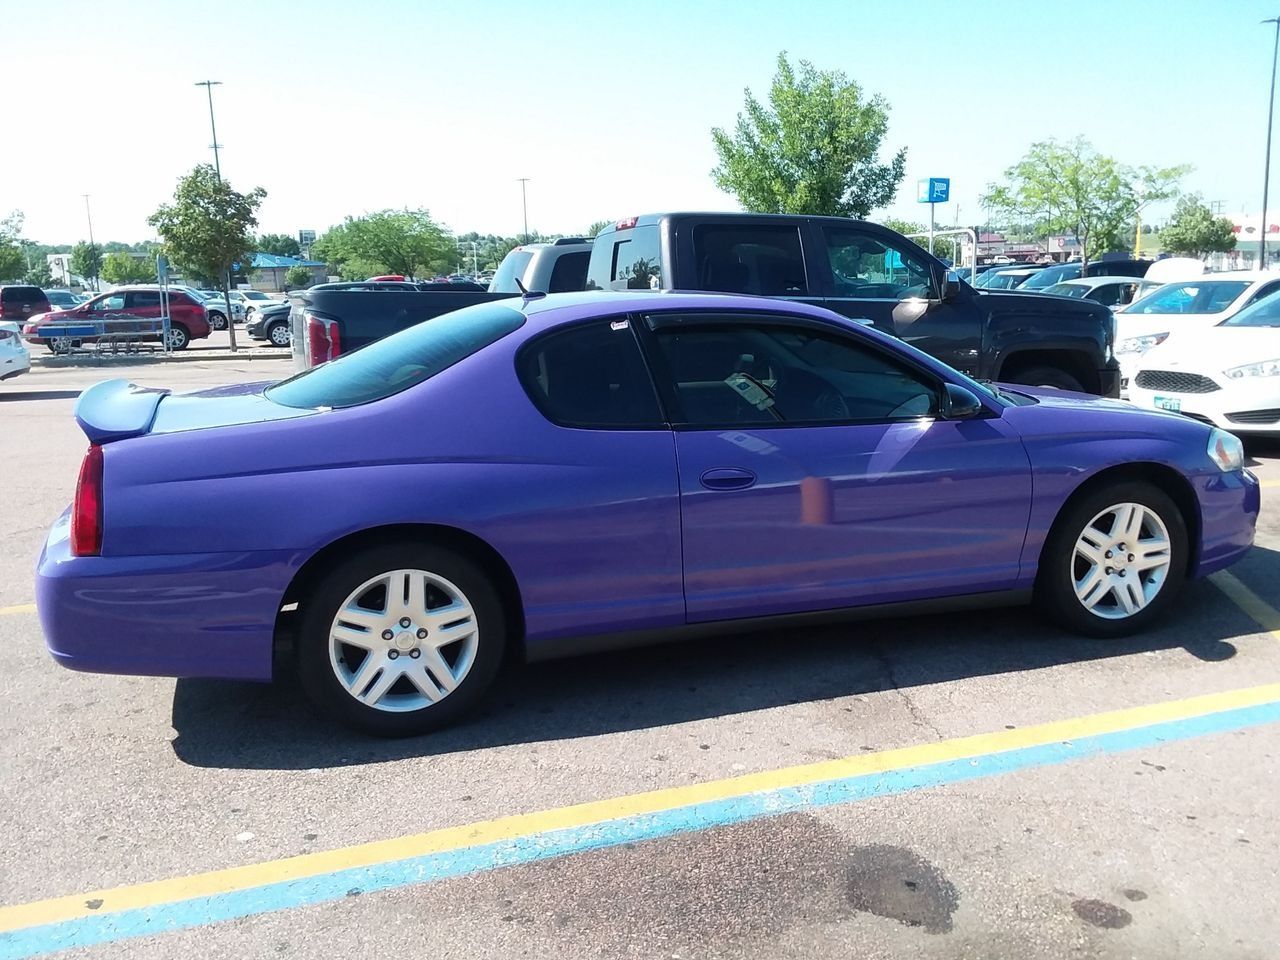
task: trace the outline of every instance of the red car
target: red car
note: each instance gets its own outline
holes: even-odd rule
[[[160,290],[156,287],[121,287],[95,297],[84,304],[68,310],[43,314],[32,319],[23,329],[24,339],[33,344],[43,344],[55,350],[54,338],[41,337],[41,326],[65,325],[77,321],[109,321],[124,333],[130,320],[159,320],[162,316]],[[168,295],[170,318],[169,346],[176,350],[185,349],[191,340],[208,338],[211,328],[206,307],[191,294],[171,288]],[[78,343],[96,342],[97,336],[77,334],[73,340]],[[142,339],[160,341],[160,334],[144,335]]]

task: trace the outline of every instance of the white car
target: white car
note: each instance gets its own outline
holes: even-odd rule
[[[230,292],[232,299],[238,301],[244,311],[244,317],[247,322],[252,320],[258,310],[273,306],[280,305],[288,301],[273,298],[258,290],[238,290]]]
[[[1138,406],[1176,412],[1238,434],[1280,436],[1280,296],[1272,296],[1243,310],[1216,326],[1180,334],[1146,353],[1129,387],[1129,400]]]
[[[1235,271],[1209,274],[1189,280],[1165,284],[1126,307],[1115,312],[1117,327],[1115,354],[1121,365],[1121,396],[1126,398],[1129,383],[1147,352],[1176,333],[1197,331],[1221,323],[1247,307],[1280,291],[1280,274],[1257,271]]]
[[[1161,286],[1161,282],[1126,276],[1096,276],[1063,281],[1051,285],[1037,292],[1044,294],[1091,300],[1107,306],[1114,310],[1128,305]]]
[[[22,338],[20,325],[13,322],[0,322],[0,380],[7,380],[30,371],[30,353]]]
[[[243,322],[245,318],[245,312],[242,304],[236,300],[233,292],[230,303],[221,292],[213,290],[192,290],[188,287],[187,291],[203,302],[208,311],[211,328],[215,330],[227,330],[227,317],[229,313],[235,323]]]

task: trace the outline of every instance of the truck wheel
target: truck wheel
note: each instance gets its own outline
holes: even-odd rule
[[[1045,366],[1030,368],[1010,375],[1007,379],[1011,382],[1032,386],[1046,387],[1076,392],[1086,393],[1084,386],[1073,376],[1059,369]]]

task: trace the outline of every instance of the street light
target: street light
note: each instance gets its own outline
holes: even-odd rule
[[[529,239],[527,212],[527,199],[526,186],[531,178],[524,177],[516,179],[521,183],[522,191],[522,198],[523,220],[524,225],[523,242],[527,243]]]
[[[216,177],[221,186],[222,180],[220,171],[219,150],[220,145],[217,141],[216,128],[212,99],[212,86],[221,85],[221,81],[206,80],[197,82],[193,85],[206,87],[208,100],[212,139],[212,147],[214,155]],[[237,347],[234,322],[231,316],[231,306],[229,294],[231,281],[229,270],[223,282],[223,289],[227,319],[230,350],[237,353]]]
[[[85,201],[89,238],[91,253],[97,253],[94,241],[90,206],[89,201],[90,194],[84,194],[83,197]],[[93,278],[95,292],[100,290],[98,278]],[[70,275],[68,270],[67,282],[70,287]]]
[[[1264,185],[1262,205],[1262,216],[1260,240],[1259,269],[1266,269],[1266,249],[1270,159],[1275,93],[1277,58],[1280,53],[1280,17],[1263,20],[1263,24],[1272,23],[1276,25],[1275,39],[1273,49],[1273,66],[1271,78],[1268,111],[1268,121],[1265,154]]]

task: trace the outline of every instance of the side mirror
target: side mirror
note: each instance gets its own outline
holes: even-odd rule
[[[979,398],[971,391],[961,386],[949,382],[944,385],[944,390],[942,415],[945,420],[960,420],[973,418],[983,412],[984,408]]]
[[[961,289],[961,284],[960,280],[948,274],[944,280],[942,295],[942,301],[947,302],[952,301],[960,295]]]

